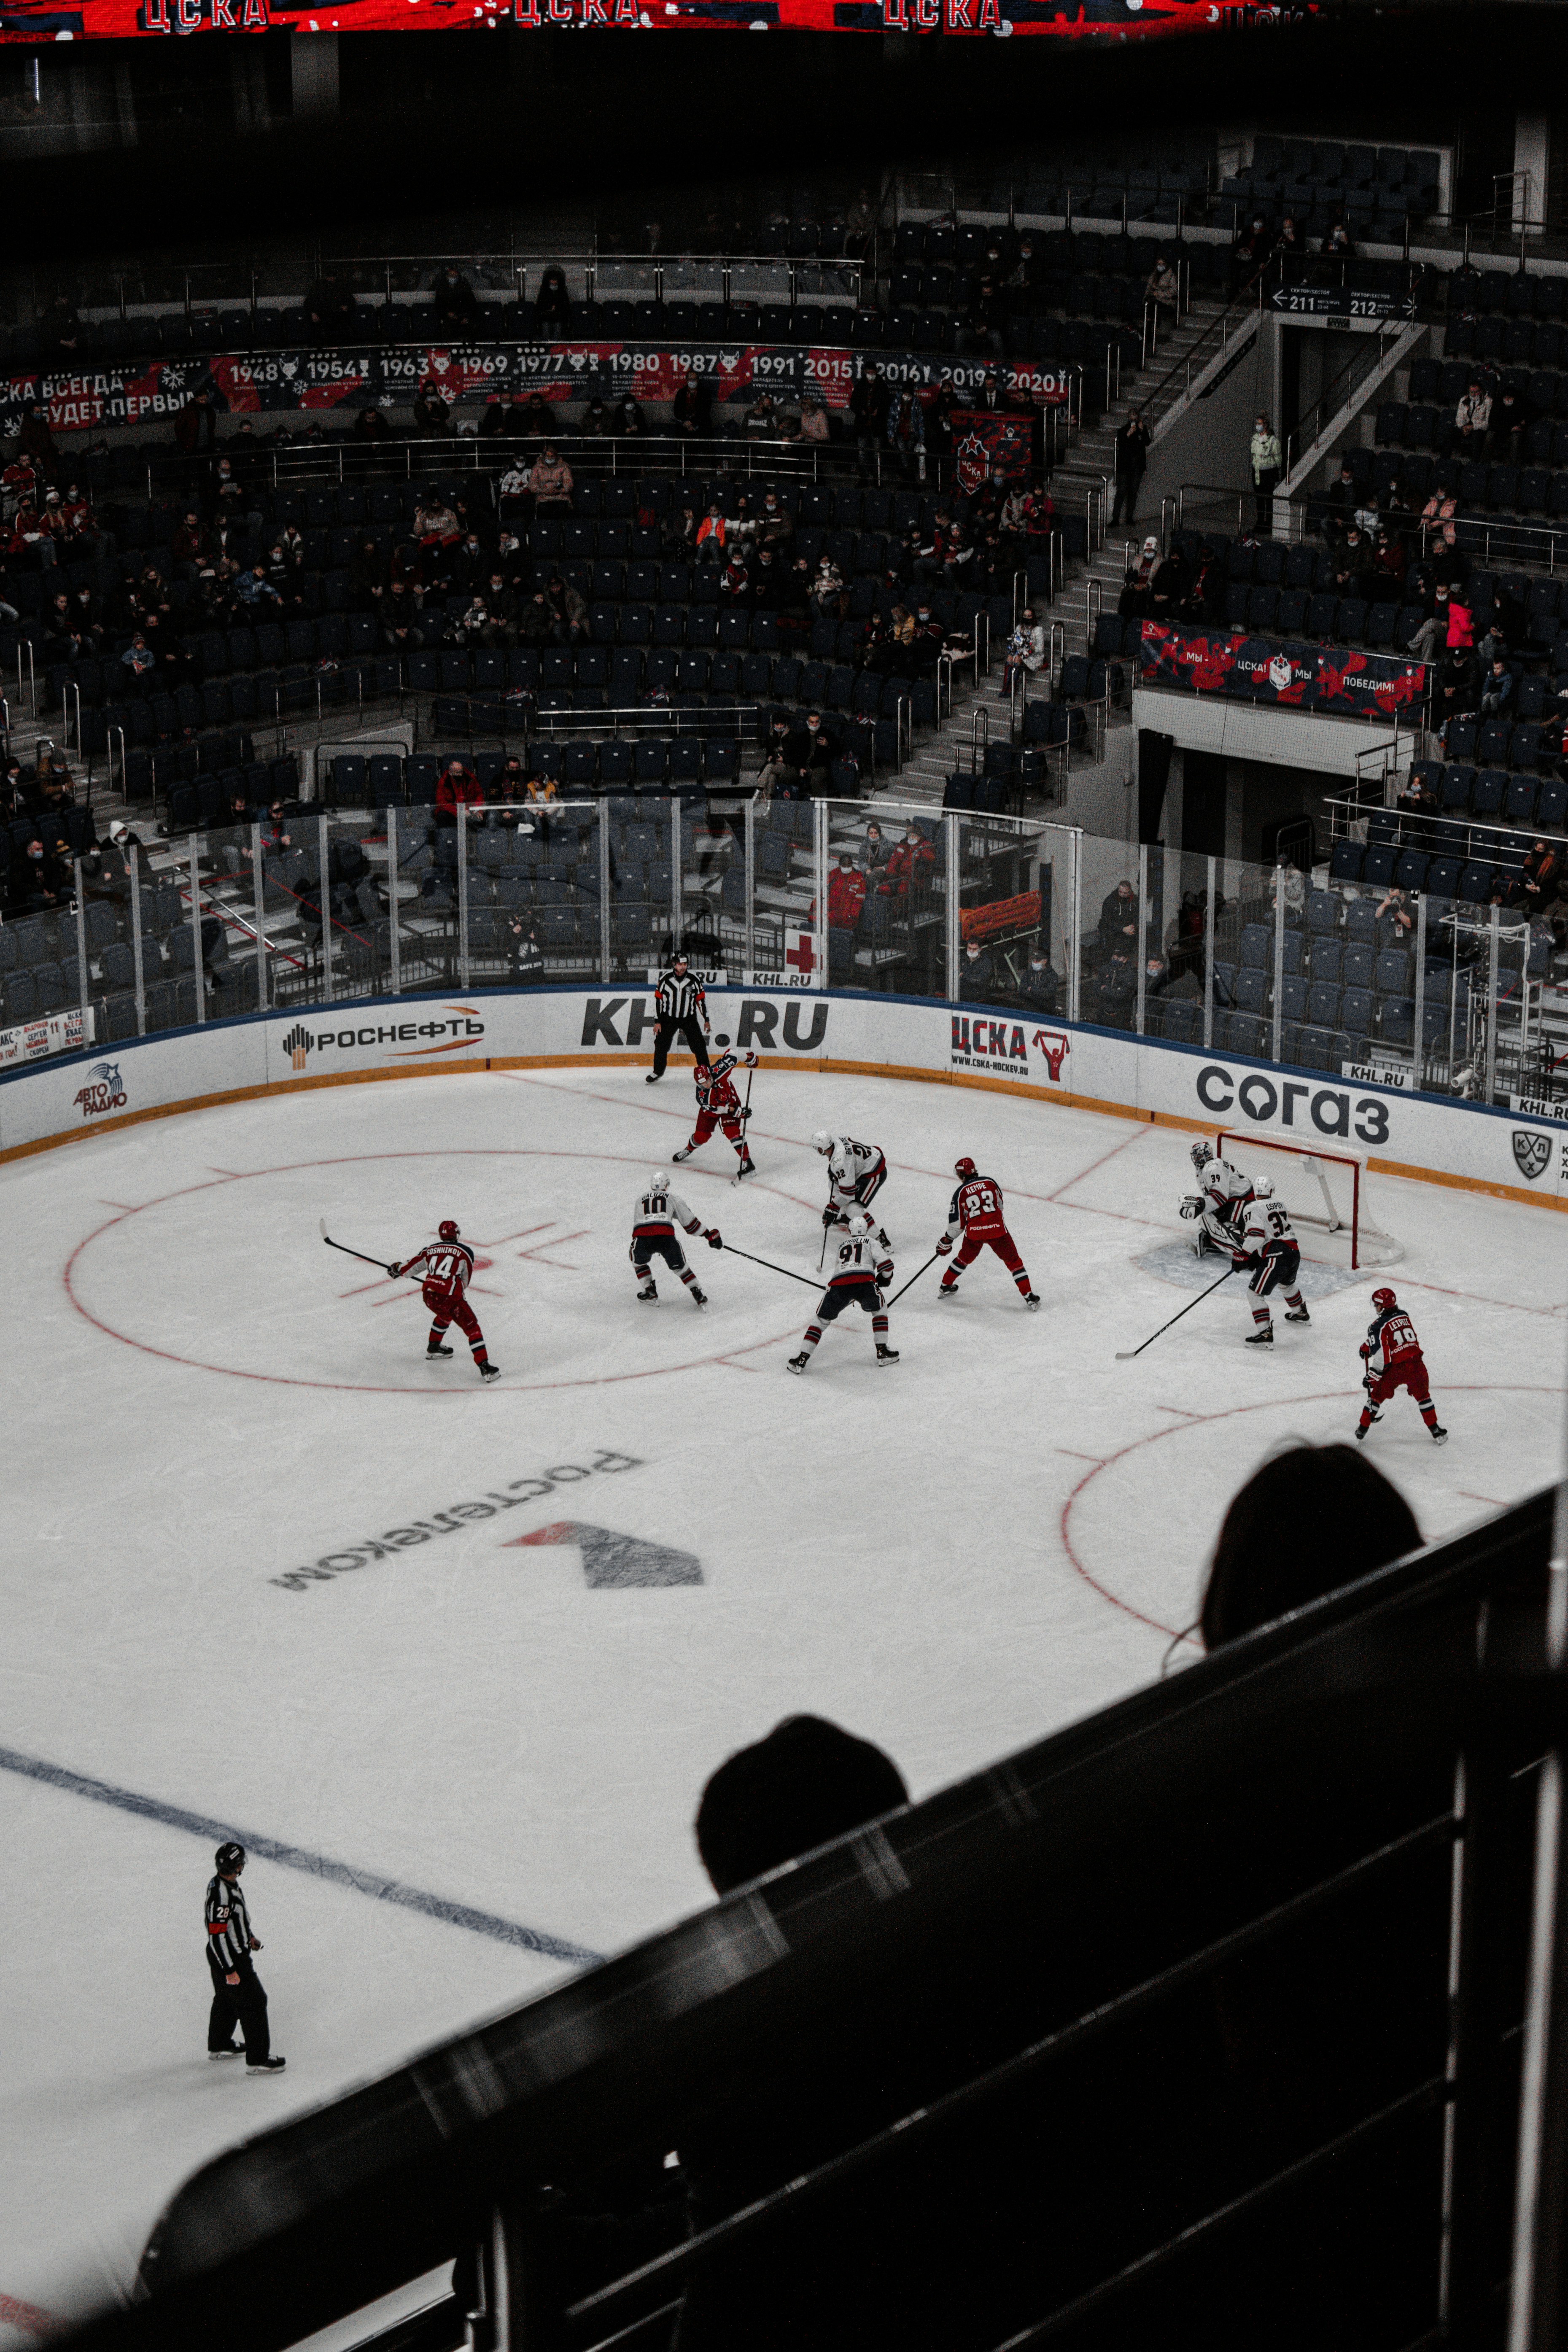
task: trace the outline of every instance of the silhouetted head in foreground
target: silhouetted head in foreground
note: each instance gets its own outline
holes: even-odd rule
[[[1424,1538],[1410,1508],[1391,1484],[1352,1445],[1334,1444],[1323,1447],[1295,1446],[1266,1462],[1237,1494],[1225,1516],[1205,1592],[1200,1622],[1205,1651],[1212,1651],[1419,1548]]]
[[[880,1749],[818,1717],[802,1715],[784,1719],[764,1738],[734,1753],[713,1773],[704,1790],[694,1825],[700,1859],[717,1893],[722,1894],[910,1801],[897,1767]]]

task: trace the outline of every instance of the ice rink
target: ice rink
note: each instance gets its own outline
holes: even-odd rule
[[[892,1175],[879,1202],[904,1281],[931,1252],[963,1151],[997,1179],[1044,1309],[1030,1315],[989,1253],[941,1307],[934,1267],[892,1311],[897,1368],[876,1369],[867,1317],[830,1328],[805,1379],[784,1377],[816,1292],[733,1255],[694,1250],[706,1315],[665,1275],[657,1307],[637,1305],[626,1253],[633,1196],[689,1132],[689,1076],[608,1068],[356,1085],[159,1120],[0,1169],[13,1292],[0,1787],[0,2306],[65,2314],[128,2277],[156,2210],[205,2156],[704,1902],[689,1826],[703,1779],[728,1752],[794,1710],[821,1711],[887,1746],[918,1795],[1147,1681],[1194,1609],[1226,1500],[1280,1440],[1348,1437],[1360,1405],[1358,1344],[1376,1279],[1313,1267],[1313,1321],[1258,1362],[1241,1284],[1228,1286],[1132,1363],[1117,1363],[1200,1279],[1175,1210],[1190,1183],[1189,1135],[980,1091],[767,1069],[753,1094],[757,1180],[737,1192],[721,1137],[674,1175],[694,1209],[742,1247],[811,1275],[826,1181],[808,1136],[824,1124],[884,1146]],[[1391,1277],[1417,1322],[1450,1444],[1438,1451],[1402,1397],[1368,1443],[1434,1538],[1552,1478],[1561,1467],[1567,1260],[1561,1223],[1521,1205],[1374,1177],[1373,1211],[1406,1249]],[[240,1837],[282,2076],[207,2064],[201,1902],[217,1835]],[[480,1251],[473,1302],[504,1378],[483,1390],[466,1354],[427,1366],[417,1292],[322,1247],[318,1225],[381,1258],[409,1255],[448,1215]]]

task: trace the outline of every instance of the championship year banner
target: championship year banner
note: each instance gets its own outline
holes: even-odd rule
[[[377,348],[184,356],[17,375],[0,383],[0,433],[16,434],[24,402],[37,403],[56,435],[171,421],[198,390],[205,390],[217,411],[247,415],[411,405],[423,386],[432,383],[451,405],[473,409],[491,401],[536,394],[551,404],[631,396],[649,404],[668,403],[689,374],[711,388],[716,401],[754,400],[764,390],[796,401],[814,394],[828,408],[845,407],[867,362],[873,359],[891,384],[929,395],[948,383],[961,399],[974,394],[991,371],[1021,411],[985,419],[1029,436],[1028,406],[1058,404],[1068,400],[1074,372],[1023,362],[1008,362],[820,346],[712,344],[670,347],[616,341],[413,344]]]
[[[1416,705],[1424,693],[1426,673],[1422,663],[1342,648],[1293,642],[1285,646],[1240,632],[1210,631],[1146,620],[1141,625],[1140,682],[1148,686],[1173,686],[1201,694],[1217,694],[1276,706],[1339,716],[1385,717]]]

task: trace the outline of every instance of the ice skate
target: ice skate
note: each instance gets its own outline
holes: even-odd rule
[[[951,1299],[958,1295],[958,1284],[954,1282],[944,1282],[939,1285],[937,1295],[939,1299]]]
[[[662,1072],[651,1072],[646,1075],[645,1083],[651,1085],[658,1082],[663,1076]]]
[[[1444,1426],[1436,1425],[1431,1428],[1430,1434],[1435,1444],[1441,1445],[1447,1442],[1448,1433]]]
[[[755,1172],[755,1164],[748,1152],[740,1163],[737,1173],[737,1181]]]
[[[896,1363],[900,1360],[899,1352],[892,1349],[883,1342],[878,1342],[876,1351],[877,1360],[879,1367]]]
[[[672,1155],[672,1163],[681,1163],[690,1157],[694,1147],[689,1144],[676,1150]]]
[[[700,1310],[705,1308],[709,1303],[708,1296],[699,1287],[693,1286],[690,1289],[690,1296],[693,1303]]]
[[[1308,1324],[1311,1319],[1308,1309],[1304,1304],[1301,1307],[1288,1309],[1284,1318],[1287,1322],[1298,1324]]]
[[[658,1295],[655,1285],[650,1281],[635,1295],[639,1302],[656,1302]]]
[[[209,2050],[207,2055],[209,2062],[240,2058],[244,2054],[241,2046],[237,2044],[230,2044],[216,2050]]]
[[[1255,1348],[1272,1348],[1274,1341],[1273,1327],[1271,1323],[1263,1326],[1247,1336],[1245,1343]]]
[[[804,1373],[807,1367],[810,1360],[808,1351],[803,1350],[786,1360],[786,1370],[792,1373],[798,1374]]]
[[[500,1377],[500,1368],[490,1362],[478,1367],[480,1378],[484,1381],[489,1381]]]
[[[1032,1310],[1038,1308],[1042,1303],[1040,1297],[1031,1291],[1025,1298],[1026,1307]]]
[[[1369,1427],[1382,1420],[1382,1412],[1374,1411],[1371,1412],[1365,1422],[1359,1423],[1354,1433],[1358,1443],[1363,1441]]]
[[[426,1360],[450,1358],[454,1352],[450,1345],[433,1345],[427,1347],[426,1353]]]
[[[281,2071],[286,2066],[286,2059],[280,2055],[271,2055],[265,2059],[254,2062],[247,2059],[246,2069],[247,2074],[254,2075]]]

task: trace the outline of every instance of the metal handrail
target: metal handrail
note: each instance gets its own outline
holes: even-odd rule
[[[1182,378],[1180,392],[1172,395],[1178,398],[1190,393],[1194,374],[1200,373],[1226,348],[1233,333],[1239,331],[1245,319],[1262,317],[1265,270],[1260,271],[1254,286],[1249,286],[1203,331],[1189,348],[1154,385],[1142,394],[1139,404],[1145,415],[1155,418],[1151,430],[1157,432],[1167,417],[1155,414],[1163,396]]]
[[[1097,575],[1085,574],[1085,615],[1086,643],[1092,648],[1095,627],[1102,609],[1102,583]]]

